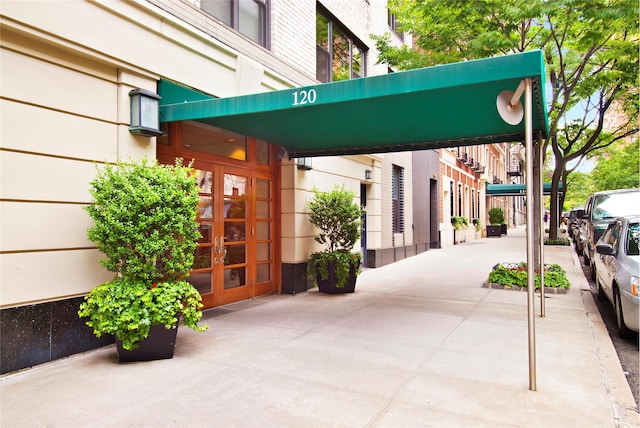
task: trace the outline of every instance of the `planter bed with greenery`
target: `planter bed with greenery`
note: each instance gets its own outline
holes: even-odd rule
[[[527,265],[524,261],[519,263],[502,263],[495,265],[490,273],[487,281],[482,286],[486,288],[491,288],[517,290],[527,290]],[[557,264],[545,265],[544,279],[545,283],[545,292],[555,294],[565,294],[569,288],[570,284],[566,276],[566,272]],[[535,283],[535,288],[537,291],[540,287],[540,273],[536,270]]]
[[[557,237],[559,238],[552,239],[548,238],[544,240],[544,245],[557,246],[570,246],[571,244],[571,240],[570,242],[569,238],[563,237]]]

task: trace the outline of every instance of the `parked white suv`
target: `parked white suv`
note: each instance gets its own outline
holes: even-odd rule
[[[640,214],[640,189],[637,188],[633,189],[623,189],[598,192],[590,195],[587,200],[582,218],[581,229],[583,256],[586,265],[591,267],[591,276],[595,281],[596,275],[595,268],[592,261],[595,253],[595,245],[604,232],[610,222],[617,217]]]

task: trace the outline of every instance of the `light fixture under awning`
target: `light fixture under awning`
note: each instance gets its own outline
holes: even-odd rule
[[[163,102],[160,108],[160,122],[195,120],[281,145],[287,149],[290,157],[389,152],[439,148],[523,140],[525,132],[524,120],[514,125],[506,123],[500,116],[496,103],[497,96],[504,90],[515,91],[523,78],[531,78],[533,90],[533,131],[547,137],[549,131],[544,92],[545,81],[543,56],[540,50],[509,55],[437,66],[415,70],[243,96],[167,103]]]

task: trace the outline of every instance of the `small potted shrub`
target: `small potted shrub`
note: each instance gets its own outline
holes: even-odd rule
[[[310,211],[309,220],[319,230],[313,239],[325,247],[323,251],[312,253],[309,259],[307,273],[320,291],[333,294],[354,292],[356,280],[361,262],[361,254],[351,252],[355,244],[360,237],[360,226],[363,212],[360,206],[354,201],[355,193],[342,187],[336,186],[331,190],[325,191],[313,190],[314,196],[307,204]]]
[[[468,219],[463,216],[451,216],[451,223],[454,228],[454,243],[466,242],[466,231],[468,227]]]
[[[502,226],[501,226],[504,222],[504,214],[501,208],[497,207],[489,209],[489,225],[487,225],[487,236],[490,237],[495,236],[500,237],[502,233]]]
[[[143,160],[137,162],[108,165],[98,172],[91,184],[93,203],[85,208],[95,223],[88,231],[88,235],[105,257],[99,261],[108,270],[115,274],[113,279],[94,288],[85,298],[78,312],[79,316],[88,318],[86,324],[93,328],[96,336],[110,334],[115,335],[119,361],[171,358],[179,320],[196,331],[204,331],[208,326],[197,326],[202,314],[201,294],[185,279],[193,263],[199,234],[196,220],[198,196],[198,188],[190,167],[183,166],[180,159],[174,165],[160,165],[155,161]],[[152,342],[149,332],[159,334],[168,342],[166,350]]]

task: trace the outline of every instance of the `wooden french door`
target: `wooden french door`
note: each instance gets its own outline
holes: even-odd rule
[[[202,237],[199,242],[192,271],[188,279],[201,293],[205,307],[213,307],[275,292],[274,271],[274,242],[273,201],[274,189],[273,181],[269,174],[247,168],[196,161],[195,166],[200,193],[198,221]]]

